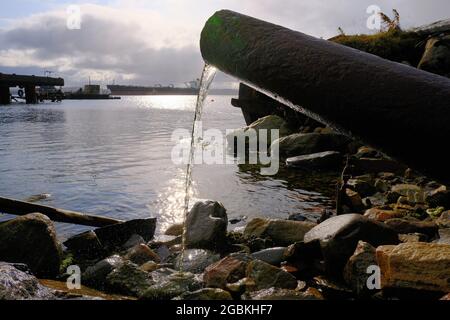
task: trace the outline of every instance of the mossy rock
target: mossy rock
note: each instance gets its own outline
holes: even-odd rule
[[[425,43],[426,37],[422,34],[413,31],[391,30],[390,31],[377,33],[372,35],[340,35],[330,39],[330,41],[382,57],[382,58],[401,63],[406,61],[415,67],[419,64],[425,49]]]

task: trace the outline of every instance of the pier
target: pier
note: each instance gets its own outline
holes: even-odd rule
[[[38,97],[36,91],[36,86],[64,86],[64,79],[58,78],[22,75],[10,74],[6,74],[0,73],[0,105],[7,105],[11,103],[11,99],[10,90],[11,87],[19,87],[25,89],[25,99],[27,104],[36,104],[38,101]]]

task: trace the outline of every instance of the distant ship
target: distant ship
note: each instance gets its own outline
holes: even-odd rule
[[[185,87],[175,87],[174,85],[164,86],[160,85],[156,85],[152,87],[139,86],[121,85],[107,85],[107,87],[111,92],[112,95],[124,96],[137,95],[198,95],[200,88],[200,79],[198,79],[193,81],[185,83]]]

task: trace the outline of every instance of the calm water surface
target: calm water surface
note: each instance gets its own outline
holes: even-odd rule
[[[174,165],[170,156],[176,143],[170,139],[175,129],[191,129],[196,96],[152,97],[125,97],[120,100],[98,101],[65,101],[59,104],[22,105],[0,106],[0,196],[25,199],[33,195],[46,193],[51,194],[50,198],[39,202],[45,205],[108,216],[125,220],[154,216],[159,218],[159,231],[165,229],[169,224],[182,221],[184,191],[185,165]],[[252,166],[224,165],[197,165],[194,169],[194,200],[199,199],[211,199],[221,201],[228,210],[230,218],[263,216],[285,218],[294,213],[305,213],[312,218],[316,217],[322,208],[330,204],[335,174],[317,174],[288,171],[282,168],[276,177],[264,177],[259,174],[259,169]],[[230,96],[210,96],[205,107],[203,122],[204,130],[214,128],[222,130],[238,128],[245,125],[241,111],[230,106]],[[87,228],[65,224],[57,224],[58,234],[63,237],[86,230]],[[12,218],[4,214],[0,220]]]

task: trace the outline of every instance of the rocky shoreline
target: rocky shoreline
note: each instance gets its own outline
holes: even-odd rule
[[[346,165],[337,195],[338,215],[333,211],[324,211],[321,218],[314,222],[301,214],[290,216],[289,220],[258,218],[249,221],[245,227],[230,231],[226,209],[218,201],[204,201],[196,203],[187,216],[185,230],[181,224],[169,228],[164,236],[155,237],[156,219],[135,220],[90,231],[70,238],[62,244],[58,242],[52,221],[42,214],[36,213],[14,219],[0,224],[0,262],[0,292],[0,299],[14,300],[23,299],[52,300],[63,299],[222,300],[352,300],[359,299],[382,300],[411,299],[432,300],[449,299],[450,283],[450,190],[370,148],[363,146],[329,129],[318,126],[305,128],[296,131],[286,130],[287,124],[277,116],[268,116],[258,121],[257,129],[284,129],[282,136],[277,142],[290,170],[330,170],[339,171]],[[66,282],[73,275],[68,273],[68,266],[80,267],[82,289],[67,290]]]

